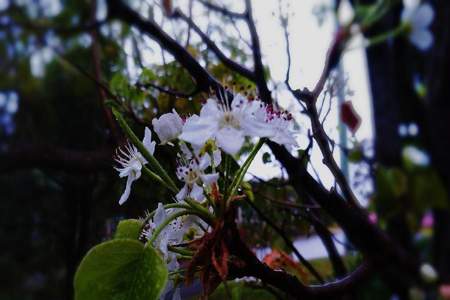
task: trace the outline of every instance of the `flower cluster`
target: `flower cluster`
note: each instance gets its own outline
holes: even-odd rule
[[[220,172],[223,153],[234,156],[240,152],[247,138],[264,138],[289,148],[296,147],[297,143],[292,129],[294,121],[291,114],[264,103],[257,99],[250,99],[236,93],[231,100],[231,92],[227,90],[222,98],[210,97],[203,105],[199,115],[193,115],[184,120],[175,110],[152,121],[153,128],[160,141],[160,145],[168,145],[178,148],[176,176],[183,186],[179,189],[175,182],[172,186],[168,183],[171,179],[154,158],[155,146],[150,129],[146,128],[142,144],[137,138],[133,139],[135,145],[129,144],[119,149],[116,159],[119,165],[116,169],[121,177],[127,177],[126,187],[118,203],[122,204],[130,197],[131,183],[140,178],[141,173],[150,174],[162,184],[167,186],[174,193],[173,204],[164,206],[161,202],[146,226],[142,236],[150,245],[159,250],[167,265],[169,272],[173,272],[180,267],[174,247],[184,242],[188,232],[208,232],[216,209],[215,202],[225,198],[218,196],[220,175],[226,173]],[[228,177],[228,182],[233,188],[228,187],[227,197],[232,198],[240,182]],[[170,280],[166,288],[166,292],[175,286],[175,281]],[[237,171],[234,177],[242,180],[245,169],[241,172]],[[179,299],[179,290],[175,289],[173,299]],[[254,155],[260,149],[255,146]],[[241,166],[248,168],[249,164]]]

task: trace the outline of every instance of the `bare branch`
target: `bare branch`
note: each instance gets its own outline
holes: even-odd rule
[[[246,17],[246,14],[244,13],[239,13],[233,12],[225,8],[214,4],[208,1],[204,0],[196,0],[200,3],[212,11],[214,11],[222,14],[229,17],[234,18],[242,19]]]
[[[239,64],[226,56],[210,38],[194,23],[192,19],[187,16],[182,12],[178,8],[171,17],[175,18],[179,18],[185,21],[189,26],[191,28],[199,35],[202,40],[208,47],[217,57],[221,62],[231,70],[255,82],[255,76],[252,71]]]
[[[247,204],[252,207],[263,220],[277,232],[284,241],[288,247],[292,250],[295,255],[299,260],[305,267],[320,283],[324,283],[324,279],[312,265],[299,253],[298,249],[294,246],[293,242],[289,239],[282,229],[280,228],[273,222],[267,217],[264,214],[257,206],[246,198],[245,199]]]
[[[252,48],[254,64],[255,82],[257,86],[262,100],[267,103],[271,103],[272,101],[271,93],[266,83],[264,67],[262,61],[262,57],[259,38],[253,17],[252,11],[251,0],[245,0],[246,6],[246,21],[250,32]]]
[[[176,91],[172,89],[163,87],[156,84],[150,83],[136,83],[136,87],[139,88],[143,89],[148,88],[153,88],[163,93],[173,96],[177,98],[189,98],[193,96],[199,92],[199,88],[195,88],[192,92],[187,93]]]

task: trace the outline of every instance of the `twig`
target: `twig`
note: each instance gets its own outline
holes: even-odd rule
[[[246,203],[253,208],[262,219],[277,232],[287,245],[293,252],[299,260],[305,267],[320,283],[324,283],[324,279],[315,269],[299,252],[292,242],[287,236],[281,228],[280,228],[267,217],[263,213],[257,206],[246,198],[245,199]]]

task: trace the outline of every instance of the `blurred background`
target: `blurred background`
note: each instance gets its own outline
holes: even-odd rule
[[[206,95],[196,92],[193,79],[163,48],[148,36],[125,23],[108,18],[108,6],[106,0],[0,0],[0,270],[0,299],[73,299],[72,280],[77,266],[88,249],[111,236],[119,219],[144,217],[144,212],[154,208],[157,202],[170,197],[164,189],[145,178],[136,183],[130,200],[122,207],[117,204],[124,185],[113,168],[115,148],[126,141],[107,108],[110,96],[101,85],[123,98],[136,132],[142,135],[144,124],[151,124],[151,119],[174,108],[186,115],[197,111]],[[436,12],[431,28],[434,35],[434,46],[426,52],[418,50],[404,38],[389,39],[384,43],[365,48],[367,40],[399,25],[402,6],[401,1],[370,30],[353,38],[329,84],[328,93],[321,97],[321,118],[334,146],[334,154],[360,201],[370,212],[371,218],[410,251],[435,266],[443,283],[450,282],[450,215],[448,211],[450,180],[450,135],[449,73],[450,69],[450,5],[445,1],[430,1]],[[253,0],[253,12],[259,34],[267,80],[278,105],[293,112],[299,132],[298,141],[302,149],[309,150],[308,171],[328,189],[336,185],[334,178],[323,164],[320,152],[314,144],[310,150],[308,136],[310,125],[299,104],[288,91],[284,82],[290,64],[290,83],[294,88],[313,87],[321,74],[328,48],[338,27],[353,18],[356,4],[370,4],[376,1]],[[245,66],[252,66],[250,39],[246,25],[209,8],[205,3],[212,3],[236,12],[243,11],[244,1],[154,0],[127,0],[127,4],[145,18],[152,20],[181,44],[217,78],[253,90],[256,86],[247,79],[229,70],[202,41],[193,25],[168,13],[174,7],[178,8],[206,33],[227,56]],[[334,277],[325,250],[307,221],[296,211],[286,209],[282,204],[300,205],[301,200],[287,183],[287,175],[268,148],[263,148],[246,176],[249,194],[256,199],[265,213],[294,240],[299,252],[316,263],[326,278]],[[261,259],[276,249],[288,251],[276,233],[249,208],[243,204],[239,220],[242,225],[242,233]],[[325,224],[334,234],[334,242],[350,269],[360,258],[342,232],[331,220],[325,219]],[[389,299],[399,292],[375,278],[360,290],[357,299]],[[348,120],[342,117],[343,106],[349,106],[361,121],[357,130],[349,130]],[[168,168],[174,168],[174,151],[165,148],[157,151],[156,156]],[[290,48],[291,62],[287,59],[286,46]]]

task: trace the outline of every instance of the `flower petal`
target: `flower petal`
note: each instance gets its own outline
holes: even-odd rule
[[[217,145],[227,153],[233,155],[237,153],[241,148],[244,142],[244,138],[243,133],[239,130],[229,127],[225,127],[221,129],[216,133],[216,139]]]
[[[185,124],[184,124],[182,133],[179,137],[180,139],[188,142],[194,145],[201,146],[211,137],[216,130],[218,126],[217,120],[210,118],[206,118],[193,115],[192,117],[188,118]]]
[[[433,45],[434,39],[433,35],[432,34],[429,30],[418,30],[412,32],[409,37],[410,40],[419,50],[424,51],[428,50]]]
[[[221,113],[219,109],[218,104],[216,100],[210,98],[207,101],[202,107],[201,111],[200,112],[200,117],[209,117],[218,118]]]
[[[158,203],[158,206],[155,212],[155,214],[153,218],[153,223],[155,226],[159,226],[167,217],[167,214],[165,209],[162,203],[160,203],[162,202]]]
[[[200,176],[202,181],[205,185],[209,186],[217,181],[219,177],[219,173],[214,173],[212,174],[204,174]]]
[[[203,200],[204,196],[203,194],[203,190],[200,186],[195,183],[194,183],[192,187],[192,189],[190,193],[190,197],[197,201],[199,201]]]
[[[216,166],[220,165],[222,157],[221,152],[218,148],[217,150],[213,151],[213,163],[214,167],[218,167]]]
[[[420,29],[424,29],[428,27],[432,22],[434,18],[434,11],[431,5],[427,3],[424,3],[418,7],[414,14],[413,14],[411,22],[412,22],[414,28]]]
[[[147,127],[145,127],[145,131],[144,136],[143,143],[148,152],[152,155],[154,154],[155,146],[156,143],[153,141],[152,143],[152,135],[151,130]]]
[[[186,183],[181,190],[177,193],[176,198],[177,200],[181,202],[182,201],[185,199],[188,193],[188,188]]]
[[[126,202],[129,197],[131,190],[131,186],[132,184],[137,178],[132,175],[134,173],[130,173],[132,174],[128,175],[125,189],[119,200],[119,205],[121,205]]]

